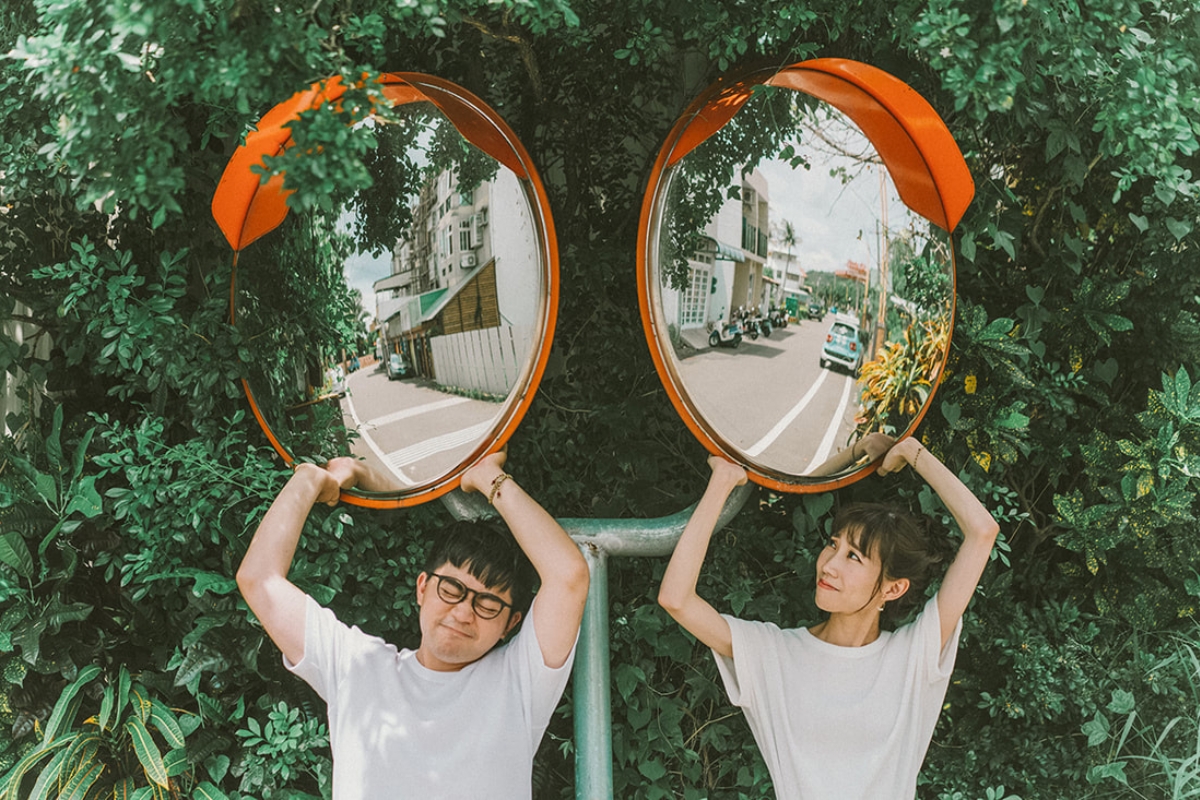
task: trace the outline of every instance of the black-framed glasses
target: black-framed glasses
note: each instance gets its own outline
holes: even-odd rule
[[[431,577],[438,579],[437,588],[437,594],[442,601],[452,605],[459,604],[471,596],[471,606],[475,614],[482,619],[492,619],[496,617],[506,608],[515,608],[512,604],[505,601],[496,595],[471,589],[455,578],[434,573],[430,573]]]

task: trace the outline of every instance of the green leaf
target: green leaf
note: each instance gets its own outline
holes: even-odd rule
[[[961,406],[959,405],[943,401],[941,404],[941,413],[945,419],[952,430],[961,418]]]
[[[1097,711],[1093,719],[1083,724],[1081,728],[1082,732],[1088,737],[1088,745],[1094,747],[1100,745],[1108,739],[1110,732],[1110,725],[1107,719],[1101,712]]]
[[[8,790],[19,788],[30,769],[43,759],[66,747],[73,740],[69,737],[64,737],[48,745],[44,743],[31,749],[0,781],[0,797],[9,800]]]
[[[173,713],[160,701],[156,699],[151,699],[148,719],[164,737],[173,748],[181,748],[185,746],[185,737]]]
[[[103,762],[89,762],[79,765],[78,771],[65,783],[59,796],[59,800],[84,800],[88,794],[88,790],[99,780],[105,766]]]
[[[1015,410],[1011,410],[1004,418],[996,420],[994,424],[1000,428],[1006,429],[1021,430],[1027,428],[1031,418]]]
[[[190,763],[185,749],[181,747],[169,751],[163,758],[163,762],[168,776],[173,777],[177,777],[187,771],[190,767]]]
[[[85,462],[86,452],[92,438],[95,432],[95,428],[89,428],[83,435],[80,442],[75,451],[72,462],[72,470],[70,478],[72,483],[76,481],[81,473]]]
[[[635,689],[645,683],[646,677],[644,671],[637,666],[626,664],[621,664],[616,668],[615,680],[619,693],[623,700],[627,702]]]
[[[1181,241],[1193,230],[1193,224],[1190,220],[1182,219],[1183,220],[1168,217],[1164,222],[1169,232],[1174,236],[1177,241]]]
[[[11,567],[22,577],[31,580],[34,573],[34,566],[32,556],[22,536],[14,531],[0,536],[0,561]]]
[[[96,476],[90,475],[83,478],[72,486],[70,500],[62,513],[64,517],[76,511],[82,513],[84,517],[90,519],[99,515],[103,510],[102,498],[95,488]]]
[[[138,683],[134,683],[131,688],[131,693],[132,707],[137,719],[144,723],[148,720],[151,708],[151,701],[144,687]]]
[[[1119,689],[1115,689],[1112,693],[1112,698],[1106,707],[1109,712],[1120,715],[1124,715],[1133,711],[1136,705],[1135,698],[1133,694],[1127,691]]]
[[[193,791],[192,800],[229,800],[228,796],[217,787],[209,782],[203,782],[196,787]]]
[[[204,670],[217,670],[225,664],[224,660],[219,654],[210,652],[198,647],[189,650],[178,669],[174,683],[176,687],[186,686],[195,678],[199,676]]]
[[[98,722],[99,728],[103,731],[107,730],[112,720],[112,715],[115,699],[115,694],[112,685],[107,685],[104,690]],[[123,665],[120,670],[125,671],[125,667]]]
[[[667,773],[666,767],[657,759],[643,760],[638,766],[639,772],[650,781],[656,781],[664,777]]]
[[[130,736],[134,750],[149,780],[158,785],[164,787],[168,786],[168,776],[162,757],[149,732],[141,720],[136,716],[130,718],[125,724],[125,729]]]
[[[123,666],[120,671],[118,682],[118,690],[116,698],[115,716],[114,725],[123,715],[128,703],[129,694],[131,682],[131,675]]]
[[[68,749],[60,749],[51,761],[40,773],[29,795],[29,800],[50,800],[50,792],[54,790],[56,798],[59,782],[63,768],[72,750]]]
[[[82,670],[71,684],[64,688],[46,725],[43,741],[44,745],[53,742],[64,724],[70,724],[77,708],[73,701],[81,688],[101,673],[100,667],[94,665],[90,665]]]
[[[1115,358],[1110,358],[1102,362],[1098,360],[1094,366],[1093,371],[1096,377],[1107,385],[1111,386],[1118,373],[1118,363]]]
[[[1126,762],[1121,761],[1105,764],[1092,766],[1088,771],[1086,775],[1087,781],[1092,784],[1096,784],[1108,779],[1114,780],[1124,785],[1128,785],[1128,779],[1125,773]]]
[[[34,479],[34,488],[50,508],[56,509],[58,505],[58,485],[53,477],[39,472]]]
[[[127,777],[113,787],[112,800],[131,800],[137,788],[137,783],[133,777]]]
[[[226,595],[237,591],[237,581],[228,576],[210,572],[202,572],[196,576],[193,588],[193,594],[197,597],[202,597],[207,591],[219,595]]]

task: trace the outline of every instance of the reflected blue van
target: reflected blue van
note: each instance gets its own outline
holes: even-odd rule
[[[835,316],[824,343],[820,363],[821,368],[830,368],[835,365],[843,368],[855,375],[861,365],[862,355],[862,347],[858,323],[855,318],[840,314]]]

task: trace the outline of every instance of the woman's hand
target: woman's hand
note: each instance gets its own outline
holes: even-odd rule
[[[744,469],[721,456],[715,455],[710,455],[707,462],[712,472],[710,481],[714,483],[723,483],[731,487],[739,486],[747,482],[747,475]]]
[[[888,452],[895,445],[895,438],[883,433],[875,432],[867,435],[860,439],[853,451],[857,452],[861,447],[862,454],[868,458],[868,463],[873,463]]]
[[[922,454],[926,454],[926,458],[933,458],[927,454],[923,445],[917,439],[909,437],[897,442],[888,450],[878,471],[878,475],[886,475],[896,473],[902,470],[907,466],[911,466],[915,468]]]

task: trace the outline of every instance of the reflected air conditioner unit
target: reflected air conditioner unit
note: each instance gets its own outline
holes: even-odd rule
[[[461,258],[461,267],[465,269],[468,268],[474,268],[477,263],[477,259],[475,253],[466,253]]]

